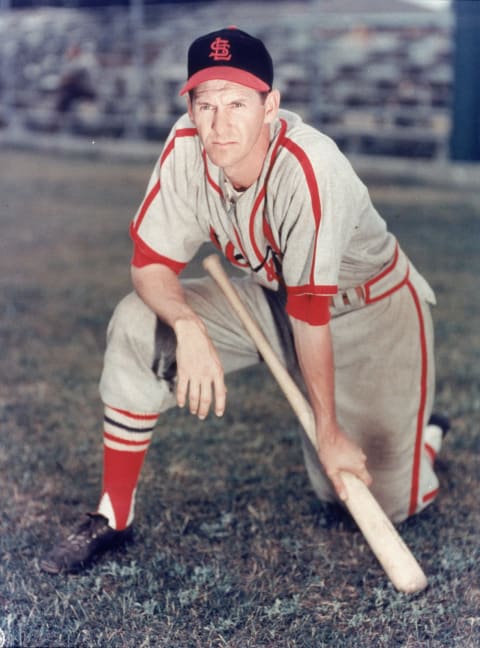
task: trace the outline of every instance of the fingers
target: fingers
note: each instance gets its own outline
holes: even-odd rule
[[[190,411],[193,415],[197,415],[200,420],[205,419],[209,411],[212,399],[212,392],[211,383],[208,381],[200,382],[199,389],[195,390],[191,388],[190,391]]]
[[[373,480],[367,468],[367,458],[363,450],[361,450],[360,459],[360,464],[354,474],[362,481],[368,486],[370,486]]]
[[[373,479],[366,467],[364,467],[358,474],[358,476],[368,487],[372,485]]]
[[[189,407],[191,414],[196,415],[199,409],[201,392],[201,383],[197,382],[198,381],[191,380],[189,384],[189,396],[188,400],[189,404]]]
[[[178,407],[184,407],[187,401],[187,393],[190,412],[202,420],[206,418],[212,405],[213,395],[215,396],[215,414],[220,417],[224,414],[226,403],[226,395],[227,391],[224,383],[223,376],[215,379],[212,390],[212,382],[208,380],[181,379],[180,376],[177,382],[177,390],[176,394]]]
[[[222,376],[216,379],[214,383],[215,397],[215,414],[219,417],[223,416],[225,410],[226,404],[226,400],[227,390]]]
[[[346,488],[340,473],[338,473],[331,477],[331,480],[334,486],[336,492],[340,500],[345,502],[348,498],[348,492]],[[354,472],[350,471],[368,487],[370,487],[373,481],[372,477],[366,468]]]
[[[338,497],[342,501],[346,501],[348,496],[347,491],[344,484],[342,479],[339,473],[334,474],[329,476],[332,482]]]
[[[372,477],[366,466],[366,457],[363,452],[358,457],[358,461],[353,463],[348,466],[346,464],[341,468],[337,468],[337,470],[327,471],[327,474],[331,481],[338,496],[341,501],[346,501],[348,498],[348,492],[341,476],[341,471],[344,470],[353,474],[364,483],[368,487],[370,487],[373,481]]]
[[[188,399],[189,410],[194,415],[198,415],[200,419],[205,417],[208,413],[211,401],[211,389],[206,381],[202,389],[202,383],[198,380],[188,378],[179,376],[177,380],[177,388],[176,393],[177,403],[179,407],[184,407]]]
[[[189,381],[187,377],[181,376],[179,373],[177,376],[176,397],[177,403],[180,408],[184,407],[186,403]]]
[[[225,408],[226,392],[223,367],[219,356],[206,331],[204,324],[200,321],[187,322],[187,329],[184,321],[177,331],[177,347],[176,351],[177,371],[177,385],[176,389],[177,403],[180,407],[184,407],[187,403],[192,414],[204,419],[208,414],[214,400],[215,402],[215,413],[219,416],[223,415]]]
[[[330,477],[337,495],[341,501],[345,502],[348,498],[348,493],[344,483],[340,474],[336,473]],[[354,473],[367,487],[371,486],[373,480],[369,472],[365,468],[364,470],[358,471]]]

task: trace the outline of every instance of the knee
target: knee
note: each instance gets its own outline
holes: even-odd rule
[[[114,310],[109,323],[107,331],[107,344],[113,339],[120,337],[128,338],[140,330],[139,324],[150,317],[153,319],[154,315],[139,297],[136,293],[132,292],[122,299],[117,305]]]
[[[109,323],[107,331],[107,347],[120,348],[142,354],[146,353],[151,357],[155,339],[155,330],[157,318],[155,314],[134,291],[122,299],[115,308]]]
[[[171,383],[176,373],[176,337],[171,327],[160,321],[153,311],[140,299],[136,293],[131,293],[119,302],[115,309],[109,324],[107,335],[107,353],[127,355],[134,358],[143,365],[147,365],[156,377],[164,379]]]
[[[107,344],[105,361],[113,360],[117,365],[122,358],[121,364],[125,364],[128,358],[133,359],[138,363],[143,365],[152,363],[153,353],[156,316],[135,293],[131,293],[120,301],[114,310],[107,329]]]
[[[117,407],[123,407],[138,412],[166,411],[174,402],[173,393],[173,384],[175,373],[175,338],[172,328],[160,323],[154,312],[150,310],[136,294],[132,293],[120,301],[115,309],[108,327],[107,342],[100,384],[100,393],[104,402]]]

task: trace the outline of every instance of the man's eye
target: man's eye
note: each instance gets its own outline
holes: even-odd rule
[[[234,102],[231,104],[233,108],[240,108],[244,107],[245,104],[242,102]]]

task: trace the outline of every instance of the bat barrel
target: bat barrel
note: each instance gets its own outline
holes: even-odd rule
[[[368,544],[391,581],[397,590],[409,594],[421,591],[427,587],[428,583],[427,577],[417,561],[400,536],[392,523],[364,483],[351,473],[342,472],[341,476],[347,491],[347,500],[345,504]]]

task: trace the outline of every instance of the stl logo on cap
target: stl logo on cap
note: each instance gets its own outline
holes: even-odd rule
[[[273,63],[269,53],[262,41],[230,25],[230,27],[215,31],[199,37],[190,45],[188,52],[188,78],[180,92],[181,96],[208,80],[225,80],[243,85],[261,92],[268,92],[272,89],[273,75]]]
[[[209,58],[213,58],[214,61],[230,61],[232,57],[230,50],[230,42],[226,39],[222,39],[221,37],[218,37],[211,43],[210,47],[212,51],[209,55]]]

